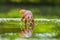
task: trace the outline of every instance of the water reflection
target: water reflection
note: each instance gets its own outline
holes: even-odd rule
[[[18,35],[19,33],[16,33],[18,30],[17,29],[15,29],[16,32],[15,33],[13,33],[11,31],[13,31],[14,30],[9,28],[9,30],[8,29],[6,29],[7,31],[6,33],[2,33],[2,34],[0,34],[0,40],[58,40],[58,38],[60,38],[60,21],[59,20],[58,21],[35,21],[35,28],[33,32],[33,34],[32,37],[29,38],[22,38]],[[19,24],[19,22],[16,23],[15,21],[4,22],[2,23],[3,25],[2,26],[0,25],[1,27],[3,26],[3,27],[6,27],[7,28],[7,27],[11,27],[12,26],[14,28],[17,27],[18,28],[19,26],[17,26]],[[16,25],[16,26],[13,26],[13,24]],[[11,30],[10,33],[8,31]],[[5,23],[7,23],[5,24]],[[10,25],[12,25],[10,26]],[[58,21],[59,21],[59,22]],[[10,24],[9,24],[10,23]],[[13,24],[12,24],[13,23]],[[0,29],[1,30],[1,29]],[[16,31],[17,30],[17,31]],[[20,31],[20,30],[19,30]],[[5,32],[5,31],[4,31]],[[60,40],[60,39],[59,40]]]
[[[34,37],[30,37],[30,38],[21,38],[17,36],[17,33],[5,33],[0,35],[0,40],[57,40],[56,38],[51,38],[52,36],[56,36],[56,34],[55,33],[52,33],[50,34],[50,33],[35,33],[35,35],[34,34],[35,38]],[[15,36],[15,38],[14,37]],[[4,37],[3,36],[4,36]],[[17,37],[16,36],[17,36]]]

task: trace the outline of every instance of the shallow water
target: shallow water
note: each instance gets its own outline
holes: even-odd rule
[[[17,31],[21,31],[17,29],[19,28],[20,25],[20,22],[18,20],[13,21],[11,20],[11,21],[8,21],[8,20],[7,21],[4,19],[5,21],[2,22],[2,21],[0,22],[0,27],[2,28],[0,30],[4,28],[4,30],[3,31],[4,33],[1,33],[2,31],[0,31],[1,34],[0,35],[0,40],[60,40],[59,38],[60,38],[60,19],[58,20],[58,19],[41,19],[39,20],[38,18],[35,22],[35,27],[33,31],[33,33],[32,36],[30,38],[22,38],[19,36],[19,32],[17,32]],[[16,32],[14,32],[15,30]],[[14,28],[12,29],[12,28]],[[37,20],[38,20],[38,21]],[[22,24],[22,23],[21,24]],[[17,31],[16,30],[17,30]],[[9,31],[10,31],[10,32]],[[13,32],[14,32],[14,33]]]
[[[25,38],[15,37],[15,38],[13,37],[17,35],[17,33],[5,33],[5,34],[1,34],[0,36],[0,40],[60,40],[56,38],[51,38],[51,37],[56,35],[54,33],[50,34],[49,33],[45,33],[39,34],[41,33],[35,33],[35,37]],[[4,37],[2,37],[2,35],[6,36]]]

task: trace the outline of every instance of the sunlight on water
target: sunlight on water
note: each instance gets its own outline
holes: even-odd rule
[[[52,39],[46,38],[44,39],[45,38],[40,39],[42,38],[39,39],[35,38],[28,38],[30,39],[22,38],[17,38],[13,40],[59,40],[57,39]],[[9,40],[11,39],[5,38],[1,39],[4,40]]]
[[[15,40],[58,40],[55,38],[48,38],[56,35],[55,34],[55,33],[50,34],[48,33],[41,33],[43,34],[36,33],[35,36],[40,38],[13,38]],[[4,37],[5,38],[1,37],[3,35],[0,35],[0,40],[11,40],[11,38],[10,38]],[[8,36],[9,37],[10,34],[10,36],[11,36],[15,34],[16,35],[18,34],[14,33],[5,33],[5,35],[9,35]]]
[[[41,33],[43,34],[36,33],[36,36],[39,37],[44,37],[42,38],[46,37],[44,38],[49,37],[56,36],[56,34],[55,33],[49,34],[51,33]]]
[[[53,37],[57,37],[58,34],[58,37],[60,37],[59,34],[60,33],[59,31],[60,31],[59,27],[60,28],[60,19],[34,19],[39,21],[36,21],[36,23],[35,26],[37,26],[35,30],[35,33],[32,35],[32,37],[29,38],[21,38],[18,36],[18,33],[12,33],[12,32],[11,33],[8,33],[6,32],[6,33],[2,33],[2,34],[0,34],[0,40],[58,40],[59,39],[53,38]],[[4,27],[5,26],[6,27],[7,26],[7,27],[11,27],[10,25],[8,25],[10,23],[11,24],[13,23],[14,25],[18,25],[20,23],[16,24],[16,22],[15,21],[6,21],[5,17],[4,19],[0,19],[0,21],[5,20],[6,21],[6,24],[2,22],[1,23],[4,24],[4,26],[2,25]],[[12,19],[12,20],[19,20],[19,19]],[[11,19],[7,19],[7,20],[11,20]],[[14,28],[15,26],[13,27],[13,24],[12,27]],[[39,29],[37,30],[37,28]],[[40,31],[42,32],[40,33]],[[49,32],[50,30],[51,32]],[[41,30],[41,29],[43,29]],[[19,21],[18,22],[19,22]],[[9,22],[9,23],[8,22]],[[14,24],[15,23],[15,24]],[[7,24],[7,25],[6,24]],[[11,30],[11,29],[10,30]],[[14,30],[14,29],[13,29]],[[39,33],[38,32],[39,32]]]
[[[56,39],[43,39],[45,38],[40,39],[34,38],[27,39],[23,38],[18,38],[14,40],[58,40]]]
[[[33,20],[38,21],[53,21],[60,22],[60,19],[53,19],[41,18],[36,18]],[[0,18],[0,21],[8,21],[6,20],[11,21],[9,20],[19,21],[22,19],[20,18]]]

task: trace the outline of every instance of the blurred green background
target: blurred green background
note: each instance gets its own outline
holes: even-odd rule
[[[7,18],[20,18],[22,16],[19,14],[19,10],[23,8],[24,9],[26,9],[31,10],[34,16],[34,18],[60,18],[60,0],[0,0],[0,18],[4,18],[2,17]]]
[[[48,19],[60,19],[60,0],[0,0],[0,18],[21,18],[21,14],[19,12],[20,9],[27,9],[27,10],[31,10],[34,18],[48,18]],[[59,22],[56,22],[56,20],[53,21],[35,21],[35,27],[33,31],[33,34],[31,38],[39,38],[40,39],[42,37],[42,40],[45,37],[45,40],[46,38],[58,38],[60,40],[60,20],[58,20]],[[2,37],[2,39],[7,38],[6,40],[8,39],[8,40],[15,40],[16,38],[20,38],[18,34],[22,31],[19,29],[20,28],[20,22],[19,21],[13,21],[11,20],[11,21],[2,21],[2,22],[0,21],[0,39]],[[38,33],[38,36],[36,36],[36,33]],[[46,36],[43,36],[43,37],[41,36],[41,34]],[[46,34],[47,32],[48,34]],[[47,37],[46,35],[48,35]],[[40,34],[40,37],[39,34]],[[54,33],[52,34],[52,33]],[[53,35],[51,36],[51,35]],[[22,23],[21,24],[22,24]],[[9,33],[10,33],[10,34]],[[51,34],[51,35],[50,34]],[[55,35],[54,34],[55,34]],[[49,35],[50,35],[50,36]],[[54,35],[54,36],[53,36]],[[9,39],[8,38],[9,38]]]

